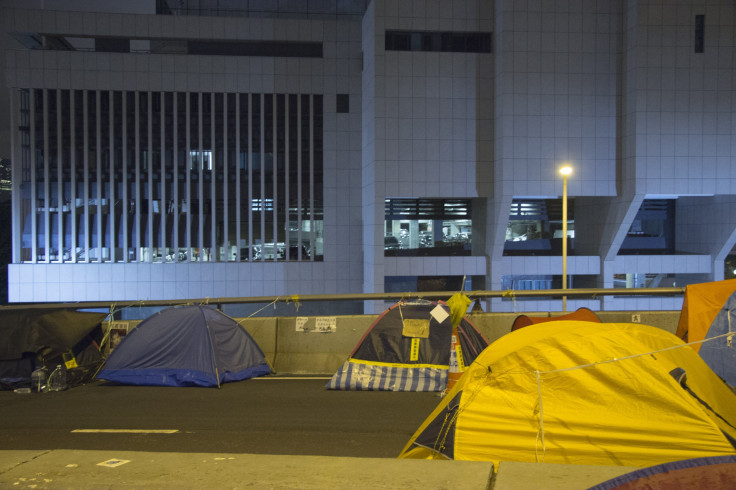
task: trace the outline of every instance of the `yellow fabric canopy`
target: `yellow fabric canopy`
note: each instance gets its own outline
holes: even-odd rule
[[[618,324],[571,321],[556,321],[529,326],[506,335],[484,350],[411,438],[399,458],[452,458],[458,460],[539,462],[572,464],[646,466],[683,459],[736,453],[736,395],[715,375],[695,352],[675,336],[659,328],[637,324]]]

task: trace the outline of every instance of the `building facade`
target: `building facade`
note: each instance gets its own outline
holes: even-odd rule
[[[563,238],[568,243],[568,287],[657,287],[723,279],[725,259],[736,243],[736,6],[728,0],[677,1],[506,1],[477,0],[396,2],[392,0],[249,3],[249,9],[228,10],[229,2],[136,1],[118,12],[97,1],[93,12],[82,2],[65,2],[65,11],[11,5],[3,8],[3,31],[16,42],[7,55],[6,80],[11,100],[13,183],[13,262],[8,269],[10,302],[162,300],[198,298],[474,289],[508,290],[560,288]],[[569,300],[567,308],[620,309],[680,309],[681,298],[609,297],[597,300]],[[560,309],[560,300],[510,297],[488,302],[491,311],[543,311]],[[571,164],[568,213],[563,216],[561,164]]]

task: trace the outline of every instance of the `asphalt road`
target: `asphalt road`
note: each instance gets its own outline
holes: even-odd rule
[[[438,393],[328,391],[324,387],[328,379],[287,379],[274,376],[225,384],[220,388],[182,388],[121,386],[99,381],[62,392],[22,394],[0,390],[0,450],[71,449],[170,452],[207,452],[372,457],[395,458],[411,436],[440,400]]]

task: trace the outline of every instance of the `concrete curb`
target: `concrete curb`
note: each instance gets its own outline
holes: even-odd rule
[[[278,456],[245,454],[165,453],[114,451],[55,450],[51,451],[0,451],[0,488],[31,488],[40,489],[63,488],[248,488],[311,489],[345,488],[354,489],[421,489],[425,490],[454,488],[487,489],[492,476],[493,464],[481,462],[468,462],[329,457],[317,456]]]
[[[632,467],[546,464],[502,462],[494,476],[492,464],[487,462],[408,460],[385,458],[368,458],[239,454],[67,450],[25,451],[0,451],[0,487],[45,489],[66,488],[160,488],[237,488],[320,489],[416,489],[427,490],[456,488],[485,490],[534,489],[584,489],[637,469]]]

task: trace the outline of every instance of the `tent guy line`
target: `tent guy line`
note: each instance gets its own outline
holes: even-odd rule
[[[627,360],[651,355],[672,350],[678,349],[692,345],[701,344],[727,337],[729,342],[736,335],[736,331],[700,340],[681,344],[649,352],[633,354],[625,357],[609,359],[552,370],[539,371],[541,370],[528,371],[517,369],[510,370],[503,373],[496,373],[497,375],[504,374],[508,374],[533,373],[536,377],[538,384],[541,384],[541,380],[540,375],[552,374],[559,373],[592,367],[600,365],[623,361]],[[487,371],[492,373],[491,366],[486,365]]]
[[[544,414],[542,390],[541,386],[540,371],[535,371],[537,383],[538,402],[540,407],[539,414],[540,412],[539,421],[539,429],[537,433],[537,437],[535,443],[535,459],[537,463],[540,462],[538,451],[539,442],[541,438],[542,452],[542,456],[541,460],[543,463],[546,452],[546,446],[544,438]]]
[[[624,357],[605,360],[553,370],[541,371],[536,369],[534,372],[536,378],[539,412],[539,428],[536,439],[535,446],[535,458],[536,462],[544,462],[544,457],[546,453],[546,448],[544,432],[544,414],[542,390],[542,379],[540,375],[560,373],[602,365],[651,355],[675,349],[686,347],[697,344],[701,344],[726,337],[730,347],[735,331],[729,331],[727,333],[704,339],[690,342],[644,353],[639,353]],[[541,441],[542,454],[541,461],[539,457],[538,446]],[[462,409],[459,409],[455,415],[456,419]],[[518,374],[522,371],[513,371]],[[486,366],[490,370],[490,366]]]
[[[598,361],[591,363],[573,366],[554,370],[542,371],[534,371],[535,373],[542,374],[550,374],[597,366],[598,365],[622,361],[639,357],[651,355],[671,350],[698,344],[701,344],[723,338],[728,338],[729,346],[736,332],[730,332],[696,341],[681,344],[654,351],[643,353],[634,354],[629,356]]]
[[[725,337],[730,347],[735,332],[731,331],[727,333],[700,340],[640,354],[635,354],[625,357],[612,359],[554,370],[544,371],[534,371],[536,377],[539,409],[539,427],[535,447],[535,457],[537,462],[543,462],[546,452],[546,448],[544,434],[544,415],[541,374],[551,374],[592,367],[599,365],[631,359],[655,354],[670,350],[707,342]],[[540,461],[538,451],[538,445],[541,439],[542,457]],[[730,314],[729,316],[729,329],[730,327]]]

